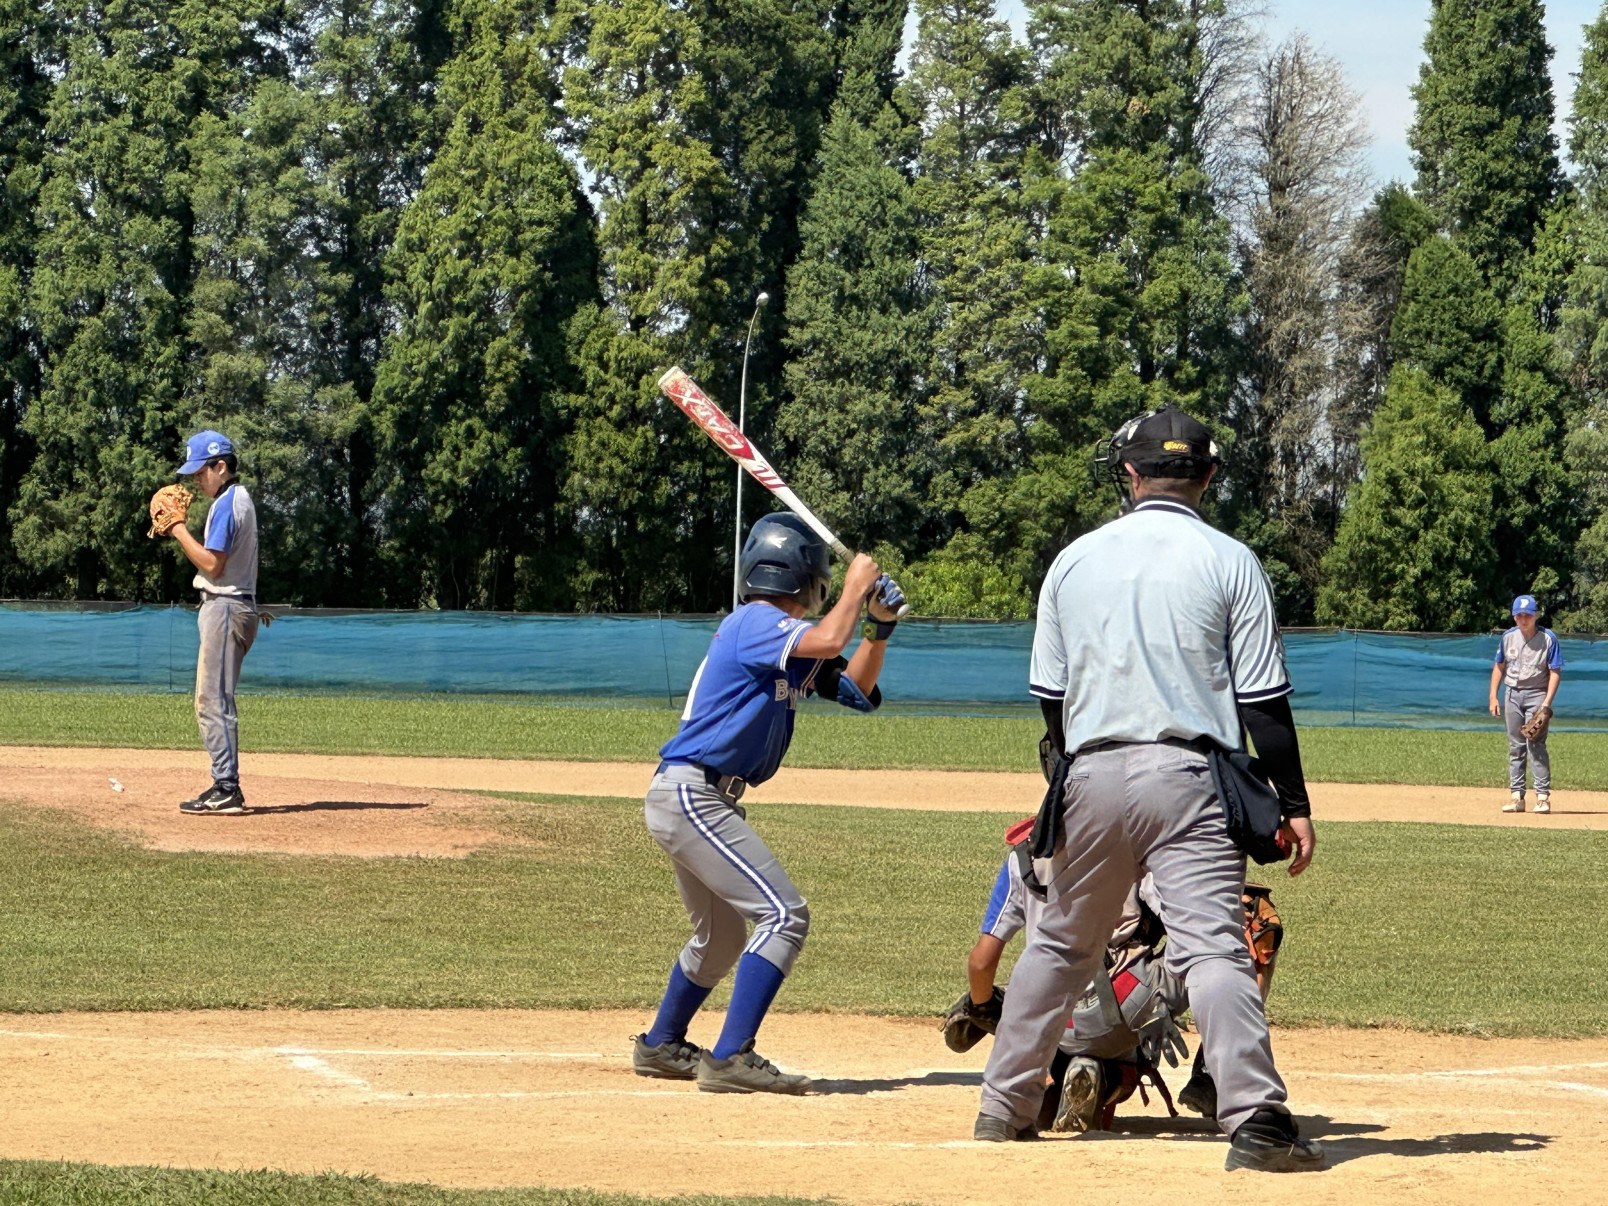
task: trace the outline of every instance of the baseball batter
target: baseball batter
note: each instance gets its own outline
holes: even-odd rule
[[[256,601],[258,569],[257,519],[253,501],[237,477],[238,467],[234,444],[220,432],[205,429],[189,439],[179,475],[192,475],[203,493],[213,499],[200,540],[181,522],[170,530],[196,571],[193,584],[202,597],[197,621],[200,636],[195,689],[195,706],[201,738],[211,758],[213,784],[197,797],[180,803],[180,811],[192,815],[242,814],[247,808],[239,779],[238,725],[235,696],[244,657],[254,643],[259,623]]]
[[[1288,695],[1291,690],[1267,577],[1251,550],[1202,521],[1199,504],[1220,461],[1208,429],[1189,416],[1168,407],[1131,420],[1110,441],[1107,468],[1127,480],[1135,503],[1130,512],[1069,545],[1054,562],[1041,591],[1029,679],[1057,747],[1071,755],[1059,811],[1047,811],[1060,837],[1044,855],[1043,901],[1029,893],[1026,948],[1014,971],[987,1069],[974,1138],[994,1142],[1033,1137],[1058,1036],[1097,971],[1130,889],[1143,872],[1152,874],[1167,938],[1166,968],[1183,979],[1217,1094],[1217,1120],[1231,1140],[1225,1167],[1294,1172],[1323,1165],[1321,1147],[1300,1138],[1277,1070],[1243,925],[1244,854],[1231,842],[1210,771],[1209,749],[1241,749],[1244,723],[1280,796],[1295,875],[1309,864],[1316,845]]]
[[[1553,704],[1564,664],[1558,639],[1553,631],[1538,627],[1539,606],[1535,596],[1527,594],[1516,597],[1511,607],[1514,625],[1500,636],[1490,680],[1489,710],[1492,716],[1504,716],[1508,736],[1510,796],[1503,812],[1523,812],[1525,807],[1526,766],[1528,762],[1536,795],[1535,812],[1545,814],[1551,811],[1551,771],[1546,739]],[[1498,688],[1506,684],[1505,700],[1499,704]]]
[[[804,618],[824,605],[830,585],[829,549],[800,518],[778,513],[756,522],[740,554],[741,604],[722,622],[690,686],[678,731],[661,750],[662,761],[645,798],[648,830],[672,861],[677,887],[694,929],[670,972],[669,982],[653,1025],[633,1040],[633,1067],[638,1075],[695,1081],[703,1091],[803,1094],[812,1086],[807,1077],[784,1073],[754,1050],[760,1024],[807,938],[810,917],[806,901],[753,827],[739,802],[748,786],[763,783],[777,771],[792,738],[797,700],[812,692],[865,712],[881,703],[876,683],[903,594],[868,555],[859,554],[847,568],[842,597],[816,624]],[[737,972],[726,1020],[713,1049],[703,1050],[687,1040],[688,1025],[712,989],[735,965]],[[846,665],[841,657],[868,598],[870,615],[860,644]]]

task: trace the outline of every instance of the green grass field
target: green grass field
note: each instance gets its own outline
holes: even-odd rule
[[[646,1206],[651,1200],[657,1206],[793,1206],[806,1200],[785,1198],[689,1196],[653,1199],[576,1190],[521,1189],[513,1190],[449,1190],[427,1185],[391,1183],[336,1175],[300,1176],[268,1171],[233,1172],[0,1160],[0,1202],[47,1206],[106,1206],[107,1202],[137,1203],[141,1206]]]
[[[243,747],[250,751],[504,757],[650,761],[677,724],[678,712],[669,708],[610,708],[480,699],[247,695],[240,699]],[[811,707],[799,725],[788,765],[814,767],[1037,770],[1036,744],[1043,726],[1036,717],[961,717],[888,713],[863,717],[824,705]],[[1505,740],[1493,721],[1490,732],[1398,729],[1303,728],[1301,738],[1307,776],[1317,781],[1499,787],[1505,785]],[[64,692],[0,689],[0,744],[99,745],[150,748],[193,748],[197,745],[190,697],[178,695]],[[1608,790],[1608,733],[1558,732],[1549,739],[1561,787]]]
[[[106,833],[22,809],[0,810],[0,1005],[6,1011],[251,1007],[625,1007],[650,1009],[686,930],[666,861],[644,832],[638,801],[540,797],[510,801],[501,822],[510,835],[535,840],[460,859],[374,859],[162,853],[135,848]],[[1581,870],[1608,864],[1608,833],[1527,832],[1481,827],[1358,823],[1326,827],[1318,865],[1297,881],[1275,873],[1276,897],[1290,928],[1270,1015],[1285,1024],[1329,1023],[1491,1034],[1590,1035],[1608,1033],[1598,987],[1608,979],[1608,952],[1595,938],[1608,905],[1608,880]],[[999,816],[767,805],[755,819],[811,902],[815,922],[808,948],[780,1001],[780,1008],[915,1016],[940,1014],[963,986],[963,962],[1004,849]],[[1547,903],[1548,949],[1568,953],[1568,973],[1536,953],[1534,911],[1514,907],[1519,894]]]

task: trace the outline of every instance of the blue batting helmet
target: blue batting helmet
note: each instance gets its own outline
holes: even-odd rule
[[[739,560],[740,598],[744,602],[756,595],[795,598],[811,612],[825,604],[831,581],[830,556],[827,545],[797,516],[790,513],[775,513],[762,518],[753,525],[743,547]]]

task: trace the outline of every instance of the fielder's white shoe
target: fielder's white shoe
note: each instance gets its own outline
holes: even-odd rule
[[[1509,803],[1503,806],[1502,811],[1506,813],[1517,813],[1525,811],[1525,800],[1523,792],[1512,792]]]
[[[1538,793],[1535,809],[1534,811],[1539,814],[1549,813],[1551,811],[1550,806],[1550,794]]]

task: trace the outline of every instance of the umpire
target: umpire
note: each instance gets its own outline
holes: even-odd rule
[[[1041,592],[1029,680],[1057,748],[1072,755],[1059,817],[1061,837],[1036,868],[1046,897],[1029,896],[1027,945],[1013,973],[984,1083],[974,1138],[991,1142],[1032,1138],[1051,1059],[1081,991],[1100,968],[1104,946],[1133,884],[1147,870],[1153,875],[1167,932],[1166,966],[1183,978],[1218,1095],[1218,1122],[1232,1140],[1225,1167],[1294,1172],[1323,1166],[1322,1148],[1299,1137],[1278,1072],[1243,928],[1244,855],[1229,838],[1205,750],[1242,748],[1242,723],[1279,793],[1296,875],[1311,862],[1315,840],[1291,711],[1284,654],[1265,571],[1248,547],[1205,524],[1197,510],[1221,459],[1206,427],[1177,409],[1165,408],[1130,420],[1106,445],[1106,469],[1133,492],[1131,510],[1066,547],[1051,567]]]

